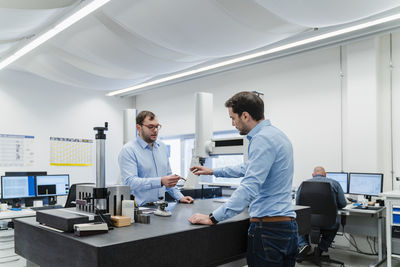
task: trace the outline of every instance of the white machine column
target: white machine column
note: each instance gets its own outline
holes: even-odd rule
[[[136,139],[136,126],[135,128],[136,122],[137,110],[135,109],[125,109],[123,113],[123,144],[125,144],[132,140]]]
[[[195,141],[191,163],[190,167],[197,165],[202,165],[204,158],[209,157],[208,147],[211,141],[212,137],[212,125],[213,99],[213,95],[210,93],[200,92],[195,93],[195,112],[196,116],[195,121]],[[189,171],[187,178],[187,180],[184,185],[184,189],[190,189],[195,188],[198,183],[198,178],[193,174]]]

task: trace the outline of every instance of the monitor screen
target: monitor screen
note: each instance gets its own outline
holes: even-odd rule
[[[349,178],[349,193],[352,194],[375,196],[380,195],[378,194],[382,192],[383,182],[383,174],[373,173],[350,173]]]
[[[348,173],[344,172],[326,172],[326,177],[338,181],[342,188],[344,193],[347,194],[348,192]]]
[[[47,172],[45,171],[37,171],[33,172],[5,172],[5,176],[32,176],[43,175],[47,175]]]
[[[69,190],[69,175],[65,174],[61,175],[52,175],[40,176],[36,176],[36,196],[38,197],[53,196],[63,195],[67,195]]]
[[[2,199],[13,199],[28,198],[35,197],[35,176],[1,176],[1,191]]]

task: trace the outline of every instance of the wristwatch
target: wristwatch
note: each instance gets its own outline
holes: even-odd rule
[[[211,212],[209,215],[209,217],[213,224],[217,224],[218,222],[215,218]]]

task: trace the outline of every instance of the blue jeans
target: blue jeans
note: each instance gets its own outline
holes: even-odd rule
[[[321,234],[321,238],[319,243],[318,246],[321,251],[327,252],[329,247],[333,241],[339,228],[339,224],[337,221],[333,226],[327,229],[322,229],[320,230]],[[308,235],[300,236],[299,234],[298,239],[298,243],[299,247],[302,247],[309,244],[309,237]]]
[[[296,221],[292,220],[293,221],[275,222],[251,222],[248,232],[247,265],[250,267],[266,266],[271,267],[291,267],[295,266],[295,262],[298,250],[297,242],[298,244],[298,227]]]

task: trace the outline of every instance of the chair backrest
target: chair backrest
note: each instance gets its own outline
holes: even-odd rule
[[[299,198],[299,205],[311,206],[311,228],[328,228],[334,225],[336,221],[337,215],[337,208],[332,192],[331,188],[331,184],[328,182],[306,181],[302,183],[301,190]]]
[[[76,200],[76,186],[79,185],[86,185],[84,184],[91,185],[95,183],[79,183],[75,184],[72,184],[70,187],[67,199],[64,208],[76,207],[76,204],[74,203]]]

